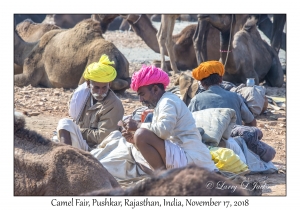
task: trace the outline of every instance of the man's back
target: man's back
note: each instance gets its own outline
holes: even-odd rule
[[[242,115],[241,111],[243,105],[244,105],[242,100],[236,93],[225,90],[218,85],[214,85],[209,87],[209,89],[201,93],[198,93],[191,101],[188,107],[191,112],[193,112],[210,108],[230,108],[235,110],[236,112],[237,119],[236,124],[241,125],[242,125]],[[250,119],[252,114],[250,112],[245,114],[245,119]]]

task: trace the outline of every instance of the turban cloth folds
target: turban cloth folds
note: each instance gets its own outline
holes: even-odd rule
[[[193,69],[192,74],[193,78],[194,78],[199,81],[200,81],[203,79],[208,77],[212,74],[216,73],[220,75],[221,76],[223,76],[225,72],[224,66],[221,62],[217,61],[208,61],[206,62],[202,62],[197,68]]]
[[[89,65],[85,70],[83,74],[84,79],[89,80],[91,80],[97,82],[101,82],[105,83],[113,81],[116,78],[117,74],[117,73],[114,67],[110,65],[115,64],[114,61],[110,61],[107,55],[105,54],[103,54],[100,59],[99,62],[95,62]]]
[[[164,86],[165,89],[168,85],[170,81],[168,74],[161,69],[154,66],[149,66],[143,65],[141,69],[137,72],[136,72],[132,75],[131,88],[132,90],[137,91],[141,86],[145,86],[153,84],[162,83]]]

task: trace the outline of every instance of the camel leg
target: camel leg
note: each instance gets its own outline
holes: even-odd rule
[[[16,64],[14,64],[14,75],[18,74],[22,74],[23,72],[23,67]]]
[[[122,79],[116,78],[115,80],[111,82],[110,86],[110,90],[111,89],[115,91],[118,91],[129,88],[129,84],[128,81]]]
[[[282,87],[284,81],[284,77],[282,68],[279,60],[278,57],[274,56],[272,61],[272,65],[269,71],[265,77],[267,84],[271,86],[272,87]]]
[[[14,84],[19,87],[21,87],[30,85],[36,87],[34,86],[38,86],[43,76],[44,72],[44,70],[40,69],[30,69],[26,66],[24,66],[23,69],[23,73],[21,74],[14,75]]]
[[[208,22],[204,20],[200,20],[199,18],[196,30],[193,36],[193,43],[195,51],[197,62],[198,65],[203,62],[208,60],[207,55],[207,36],[210,28]]]
[[[174,29],[175,22],[175,18],[174,16],[172,20],[171,18],[170,24],[168,25],[167,36],[166,42],[166,46],[170,60],[172,71],[173,69],[174,73],[180,73],[175,62],[176,59],[174,51],[172,37],[172,33]]]
[[[167,19],[166,15],[162,15],[162,20],[161,25],[157,34],[157,38],[159,46],[161,58],[161,69],[168,73],[169,75],[168,70],[165,61],[165,56],[164,58],[165,52],[165,46],[167,34],[167,30],[166,25],[168,23],[164,22],[168,20]]]
[[[286,20],[286,15],[284,14],[274,14],[273,17],[273,23],[271,39],[271,45],[275,50],[277,53],[278,54],[281,47],[281,43],[283,35],[283,31]]]

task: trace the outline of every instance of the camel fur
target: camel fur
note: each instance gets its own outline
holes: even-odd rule
[[[228,179],[223,176],[219,175],[214,172],[210,172],[195,165],[191,165],[181,168],[172,169],[165,171],[161,172],[142,182],[133,187],[126,189],[117,188],[112,190],[99,190],[92,192],[83,194],[83,195],[94,196],[163,196],[227,196],[231,195],[238,196],[245,196],[250,195],[248,191],[244,189],[238,184]],[[228,186],[237,186],[236,190],[228,189],[217,189],[217,186],[221,186],[223,182]],[[213,186],[208,184],[213,183]]]
[[[38,86],[38,85],[51,88],[75,88],[84,82],[82,75],[86,67],[93,62],[98,62],[102,54],[107,54],[110,60],[115,62],[114,68],[117,70],[117,78],[112,82],[110,87],[112,90],[123,91],[130,87],[129,64],[124,55],[117,49],[113,43],[109,42],[104,39],[98,22],[91,19],[86,19],[76,24],[72,29],[62,29],[52,30],[43,35],[38,42],[31,43],[25,42],[15,31],[14,40],[14,58],[16,64],[23,66],[23,74],[14,75],[14,84],[20,87],[29,85]]]
[[[34,131],[25,128],[25,121],[24,117],[21,113],[15,112],[14,119],[14,195],[19,196],[46,195],[50,196],[77,195],[101,189],[112,189],[120,186],[112,175],[103,167],[101,163],[88,152],[83,151],[61,143],[56,143],[49,140]]]
[[[38,23],[33,22],[31,19],[25,19],[25,20],[21,22],[16,26],[16,30],[18,34],[24,41],[29,42],[36,42],[47,32],[51,30],[58,29],[60,29],[61,28],[56,25],[52,24]],[[23,67],[16,64],[14,64],[14,74],[21,74],[23,71]]]

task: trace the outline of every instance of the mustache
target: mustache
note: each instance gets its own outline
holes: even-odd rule
[[[105,93],[101,95],[97,93],[96,93],[91,94],[95,97],[106,97],[107,94]]]

